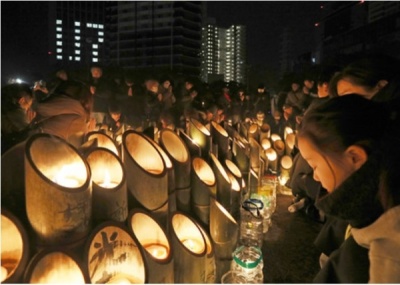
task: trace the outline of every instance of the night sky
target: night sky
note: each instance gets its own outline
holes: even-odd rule
[[[302,1],[298,2],[278,1],[207,1],[207,15],[216,19],[217,26],[228,27],[233,24],[247,25],[247,35],[248,63],[253,66],[260,65],[272,69],[277,69],[278,65],[280,41],[280,34],[285,26],[291,27],[294,32],[294,39],[296,43],[296,53],[300,54],[309,50],[315,45],[313,32],[314,24],[318,19],[320,14],[320,1]],[[1,63],[2,83],[4,83],[5,77],[18,75],[19,73],[27,74],[35,80],[40,79],[47,69],[47,54],[48,50],[47,41],[47,2],[30,1],[26,2],[14,1],[1,1],[1,22],[2,58]]]

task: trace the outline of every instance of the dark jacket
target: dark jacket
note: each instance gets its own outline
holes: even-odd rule
[[[367,162],[347,179],[336,189],[331,193],[324,196],[316,202],[316,206],[331,218],[338,219],[340,224],[344,222],[355,228],[361,228],[370,225],[384,212],[377,198],[379,175],[377,170],[379,167],[379,154],[371,153]],[[315,277],[314,282],[319,283],[367,283],[369,279],[369,267],[368,250],[358,245],[350,235],[337,249],[329,248],[328,251],[332,251],[326,264]],[[344,225],[334,229],[332,227],[330,232],[326,227],[318,236],[319,242],[318,247],[327,249],[324,245],[324,239],[328,244],[331,239],[335,239],[335,229],[342,233]]]

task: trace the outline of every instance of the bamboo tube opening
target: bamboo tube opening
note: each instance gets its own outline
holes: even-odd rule
[[[212,128],[213,126],[217,132],[224,137],[228,137],[228,134],[226,130],[220,125],[214,121],[211,121]]]
[[[30,165],[36,173],[50,184],[69,190],[73,189],[81,191],[84,186],[89,184],[90,176],[90,171],[82,156],[78,153],[76,149],[60,138],[44,134],[39,134],[31,137],[26,146],[26,157]]]
[[[160,136],[160,142],[165,148],[170,155],[177,161],[181,163],[184,163],[188,161],[189,157],[189,155],[187,147],[181,138],[175,133],[171,130],[165,129],[161,131]]]
[[[74,284],[85,284],[85,276],[77,261],[73,257],[66,253],[61,251],[55,251],[45,250],[38,253],[32,260],[27,271],[26,282],[34,284],[57,284],[61,283]]]
[[[211,135],[209,130],[201,123],[197,120],[193,118],[190,119],[189,130],[189,135],[193,141],[194,141],[203,149],[208,147],[209,148],[210,147],[209,143],[209,139]]]
[[[270,125],[266,123],[263,123],[261,127],[260,128],[261,132],[266,133],[268,133],[270,130]]]
[[[274,140],[273,147],[276,151],[279,156],[282,156],[284,154],[285,150],[285,145],[283,141],[281,140],[276,140],[275,142]]]
[[[280,136],[277,134],[271,134],[271,138],[272,142],[274,142],[278,140],[282,140]]]
[[[197,157],[193,159],[192,163],[195,174],[199,177],[200,180],[204,182],[207,186],[211,186],[215,185],[216,181],[216,179],[214,173],[212,169],[207,162],[200,158]]]
[[[160,153],[160,154],[164,161],[167,169],[169,169],[173,168],[173,164],[171,160],[165,151],[161,148],[159,144],[158,144],[153,140],[150,138],[149,137],[149,141]]]
[[[178,239],[184,246],[190,252],[195,255],[201,255],[205,254],[206,250],[206,246],[204,238],[200,230],[194,222],[190,218],[183,214],[176,212],[172,218],[172,226],[175,234]]]
[[[18,283],[20,282],[29,257],[29,242],[27,234],[20,221],[15,216],[5,209],[2,209],[1,220],[1,268],[0,283]]]
[[[242,174],[240,170],[235,163],[228,159],[226,159],[225,162],[226,166],[231,173],[236,177],[239,179],[243,178],[242,177]]]
[[[119,155],[118,147],[117,146],[113,139],[111,137],[104,133],[95,131],[96,132],[89,132],[86,137],[86,141],[97,139],[98,148],[99,147],[103,147],[108,149],[113,152],[117,155]]]
[[[292,167],[293,163],[292,158],[290,156],[286,155],[284,156],[283,156],[280,163],[282,168],[285,169],[290,169]]]
[[[124,138],[123,142],[125,147],[133,159],[138,165],[140,167],[150,174],[159,175],[163,173],[165,169],[165,165],[163,160],[160,154],[151,142],[143,136],[133,131],[128,131],[124,133],[125,140]]]
[[[286,139],[289,134],[293,134],[294,133],[292,128],[288,127],[285,127],[284,132],[284,140],[286,140]]]
[[[223,166],[214,154],[211,153],[210,156],[212,160],[212,161],[217,169],[219,173],[223,177],[226,182],[230,184],[230,179],[226,171]]]
[[[285,141],[287,150],[286,153],[289,154],[290,154],[290,153],[293,149],[295,145],[296,135],[293,133],[291,133],[287,135]]]
[[[268,138],[264,138],[263,140],[262,138],[261,145],[264,150],[270,149],[268,148],[271,148],[271,142]]]

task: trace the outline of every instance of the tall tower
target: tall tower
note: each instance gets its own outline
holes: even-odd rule
[[[174,72],[187,75],[199,76],[200,68],[201,28],[202,24],[203,2],[175,1],[147,1],[143,2],[129,1],[109,1],[107,9],[107,22],[109,26],[108,34],[110,42],[109,49],[111,62],[121,67],[134,69],[153,70],[157,72]]]
[[[50,66],[66,67],[77,66],[100,64],[104,61],[105,57],[104,39],[105,33],[104,28],[105,2],[97,1],[91,1],[87,2],[81,1],[50,1],[49,4],[49,36]]]
[[[201,77],[204,82],[209,82],[221,79],[226,82],[233,81],[240,83],[246,83],[246,65],[247,61],[246,44],[246,26],[234,25],[228,28],[224,28],[218,27],[210,22],[203,29],[202,56],[202,72]]]

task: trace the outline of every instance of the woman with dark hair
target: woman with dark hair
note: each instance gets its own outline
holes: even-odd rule
[[[67,140],[72,137],[78,134],[83,134],[87,132],[90,119],[90,114],[93,102],[89,87],[81,82],[73,80],[69,80],[61,83],[55,91],[53,95],[49,97],[37,105],[37,115],[32,126],[36,132],[43,132],[56,135]]]
[[[400,100],[394,100],[389,103],[381,103],[366,99],[359,95],[351,95],[334,98],[307,112],[302,120],[298,133],[298,146],[301,154],[314,171],[314,179],[320,182],[328,193],[317,200],[316,206],[326,214],[349,224],[346,238],[339,248],[331,253],[326,263],[314,279],[316,283],[400,283],[400,277],[400,188],[400,184],[397,177],[400,172],[400,152],[398,148],[400,141]]]
[[[376,55],[363,58],[352,63],[345,67],[342,71],[335,74],[331,80],[329,86],[329,94],[334,97],[355,93],[365,97],[365,98],[380,101],[387,101],[400,95],[400,82],[399,61],[392,57],[381,55]]]

